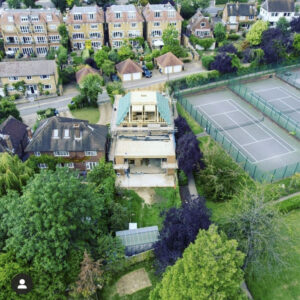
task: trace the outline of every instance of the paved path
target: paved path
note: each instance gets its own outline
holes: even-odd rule
[[[210,136],[209,135],[206,131],[203,132],[196,135],[197,138],[206,136]]]
[[[190,173],[188,176],[188,186],[189,192],[190,194],[192,199],[198,197],[198,194],[195,182],[193,173]]]
[[[271,202],[273,204],[279,203],[291,198],[292,198],[299,195],[300,197],[300,191],[295,193],[294,193],[280,198],[276,200]]]

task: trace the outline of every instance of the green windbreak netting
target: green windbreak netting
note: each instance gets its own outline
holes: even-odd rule
[[[117,115],[117,119],[116,124],[119,125],[120,125],[126,116],[129,111],[130,105],[130,103],[131,93],[129,93],[127,94],[119,100],[118,110]]]
[[[159,93],[158,92],[156,93],[157,99],[157,107],[161,117],[164,119],[167,124],[171,125],[171,114],[169,105],[168,100]]]

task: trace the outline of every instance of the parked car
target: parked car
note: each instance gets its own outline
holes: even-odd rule
[[[6,51],[6,53],[5,53],[8,59],[9,58],[15,58],[15,52],[13,51]]]
[[[119,79],[118,75],[114,74],[111,75],[111,79],[114,83],[116,81],[120,81],[120,77]]]
[[[142,67],[143,71],[143,75],[147,78],[151,78],[152,77],[152,73],[144,64]]]

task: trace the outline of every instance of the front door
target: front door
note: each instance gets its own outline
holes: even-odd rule
[[[35,87],[31,86],[30,87],[31,94],[34,94],[34,88]]]

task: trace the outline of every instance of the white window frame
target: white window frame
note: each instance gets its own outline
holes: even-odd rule
[[[94,13],[89,13],[89,20],[94,20]]]
[[[82,14],[80,13],[81,14],[77,13],[76,14],[75,13],[73,17],[74,19],[75,20],[82,20]]]
[[[130,19],[134,19],[136,17],[136,13],[134,12],[128,12],[128,18]]]
[[[71,154],[67,151],[54,151],[53,154],[55,157],[69,157],[70,155]]]
[[[40,75],[40,79],[48,79],[51,77],[48,75]]]
[[[173,11],[168,11],[168,18],[174,18],[176,16],[175,11],[171,10]]]
[[[23,33],[29,33],[29,25],[20,25],[20,31]]]
[[[19,77],[17,76],[10,76],[7,78],[11,81],[18,81],[19,79]]]
[[[34,32],[37,33],[43,33],[44,31],[44,26],[42,25],[35,25],[34,28]]]
[[[161,12],[159,11],[155,11],[154,13],[154,17],[157,18],[161,17]]]
[[[131,27],[134,28],[138,27],[137,26],[137,24],[138,23],[135,22],[131,23]]]
[[[114,23],[114,28],[121,28],[121,23]]]
[[[48,90],[52,89],[52,85],[50,84],[45,84],[47,85],[43,85],[43,89]]]
[[[65,163],[65,166],[71,169],[75,168],[74,167],[74,163],[72,162],[68,162],[70,163]]]
[[[116,12],[115,15],[116,20],[117,19],[121,19],[122,15],[121,12]]]
[[[51,22],[52,20],[52,15],[50,14],[49,13],[46,17],[47,22]]]
[[[31,16],[31,21],[34,22],[38,22],[39,20],[39,16]]]
[[[49,35],[49,41],[52,42],[59,42],[60,40],[60,36],[58,35]]]
[[[79,24],[74,24],[73,26],[74,30],[79,30],[81,27],[81,25]]]
[[[34,152],[34,154],[36,157],[40,157],[41,155],[42,154],[38,151]]]
[[[69,139],[70,137],[70,130],[68,129],[64,129],[64,139]]]
[[[123,38],[124,36],[123,32],[121,31],[116,31],[112,32],[112,37],[115,38]]]
[[[96,166],[98,165],[98,162],[86,162],[86,168],[87,170],[91,170]]]
[[[98,29],[98,24],[91,24],[90,27],[92,29]]]
[[[47,40],[45,36],[36,36],[36,40],[37,44],[43,44],[47,43]]]
[[[47,169],[48,167],[46,163],[41,163],[37,165],[39,166],[38,167],[41,169]]]
[[[49,27],[49,29],[53,30],[57,30],[57,25],[53,24],[50,24]]]
[[[84,39],[84,33],[73,33],[72,37],[74,41],[75,40],[80,40]]]
[[[14,20],[13,16],[8,16],[8,21],[10,22],[14,22]]]
[[[53,129],[52,134],[52,138],[57,139],[59,138],[59,133],[58,129]]]
[[[97,151],[85,151],[85,156],[97,156]]]
[[[28,16],[21,16],[21,22],[28,22]]]
[[[160,26],[160,22],[154,22],[153,26],[154,24],[154,27],[159,27]]]
[[[89,34],[91,39],[97,39],[101,38],[101,34],[98,32],[92,32],[90,33]]]

